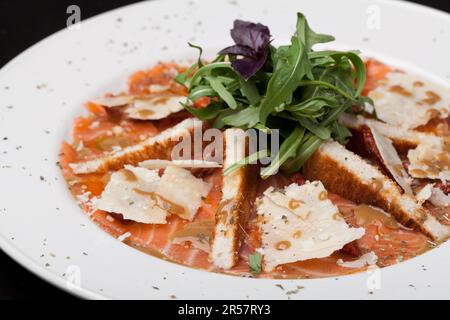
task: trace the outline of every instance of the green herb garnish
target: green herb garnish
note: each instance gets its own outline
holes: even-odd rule
[[[262,269],[262,255],[259,253],[249,254],[249,267],[250,273],[254,274],[252,275],[257,275],[261,273]]]
[[[273,129],[279,129],[283,138],[278,154],[269,166],[263,169],[261,174],[263,178],[275,173],[280,169],[287,173],[297,172],[324,141],[331,138],[341,143],[346,143],[350,135],[350,131],[337,121],[342,113],[363,109],[365,103],[371,103],[370,99],[360,96],[367,76],[365,66],[357,51],[344,52],[327,50],[323,51],[314,51],[313,46],[320,43],[327,43],[335,40],[332,36],[315,33],[309,26],[303,14],[298,12],[296,30],[290,44],[275,48],[268,40],[268,28],[260,24],[247,23],[240,21],[231,32],[236,45],[225,49],[210,64],[202,64],[200,59],[184,73],[176,77],[176,81],[186,86],[189,92],[185,107],[191,113],[202,120],[211,120],[215,128],[236,127],[245,129],[252,128],[269,132]],[[193,102],[202,97],[210,97],[212,102],[210,106],[200,110],[193,107]],[[258,154],[250,155],[247,160],[260,158],[263,154],[261,149]],[[247,33],[259,41],[245,41]],[[233,166],[234,170],[250,161],[243,161]],[[245,59],[236,61],[243,55]]]

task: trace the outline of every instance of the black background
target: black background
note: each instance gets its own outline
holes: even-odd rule
[[[96,14],[139,1],[121,0],[14,0],[0,0],[0,67],[25,49],[47,36],[65,27],[67,17],[66,10],[68,6],[74,4],[80,6],[83,20]],[[71,299],[72,297],[46,283],[22,268],[0,250],[0,299]],[[450,0],[415,0],[414,2],[420,3],[446,11],[450,13]]]

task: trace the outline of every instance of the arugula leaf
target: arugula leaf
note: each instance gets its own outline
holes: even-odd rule
[[[254,275],[259,275],[262,271],[262,256],[260,253],[256,252],[257,253],[250,254],[249,257],[249,271]]]
[[[304,81],[300,81],[297,85],[300,87],[301,86],[323,86],[325,87],[333,90],[347,99],[356,102],[354,97],[348,93],[334,85],[328,82],[315,80],[302,80]]]
[[[197,45],[191,44],[193,43],[188,42],[189,47],[199,50],[199,54],[197,62],[197,67],[199,68],[203,67],[203,64],[201,60],[201,57],[203,53],[203,51],[202,47],[201,47]]]
[[[262,132],[266,134],[271,134],[271,129],[268,127],[259,123],[258,123],[253,126],[253,128],[254,128],[261,131]]]
[[[215,119],[213,123],[213,127],[219,129],[220,129],[226,126],[226,123],[222,120],[235,112],[233,109],[223,109],[225,110],[221,110]]]
[[[365,65],[363,61],[356,53],[352,52],[340,52],[332,54],[331,53],[331,57],[336,60],[342,57],[345,57],[349,59],[352,63],[354,67],[356,73],[357,83],[357,87],[356,92],[354,98],[358,97],[361,93],[363,89],[364,85],[366,81],[366,70]]]
[[[190,105],[186,103],[182,105],[184,106],[184,108],[192,114],[201,120],[210,120],[216,118],[219,113],[223,110],[223,106],[222,105],[217,103],[215,104],[211,104],[208,106],[204,108],[195,108],[190,106]]]
[[[201,58],[203,51],[201,47],[188,42],[188,46],[199,50],[199,54],[197,62],[191,66],[184,72],[178,75],[174,78],[174,81],[182,85],[190,86],[189,82],[188,75],[192,73],[195,69],[203,67],[203,62],[202,64]]]
[[[233,96],[223,85],[217,78],[206,76],[205,78],[209,83],[211,87],[227,104],[231,109],[236,109],[237,107],[237,103]]]
[[[264,168],[261,173],[262,179],[267,178],[277,172],[280,166],[288,159],[295,156],[298,146],[301,144],[305,131],[302,127],[296,127],[288,137],[284,141],[281,145],[278,153],[275,158],[268,167]]]
[[[313,45],[334,40],[332,36],[315,33],[310,27],[303,14],[298,13],[296,31],[288,45],[276,47],[270,44],[270,33],[266,26],[237,20],[231,33],[236,45],[223,49],[211,63],[203,65],[200,59],[185,72],[177,77],[177,81],[188,88],[189,94],[185,108],[194,115],[203,120],[212,120],[214,128],[236,127],[257,129],[269,134],[274,129],[278,129],[282,138],[280,150],[275,160],[260,173],[264,178],[277,172],[279,168],[286,172],[297,172],[324,141],[331,138],[341,143],[346,143],[351,132],[337,121],[345,111],[357,114],[363,111],[366,103],[373,103],[370,98],[360,96],[366,80],[365,64],[357,51],[339,51],[331,50],[313,51]],[[211,105],[203,109],[196,109],[190,105],[201,97],[211,97]],[[250,156],[259,159],[262,153],[257,152]],[[201,57],[201,47],[190,45],[200,50]]]
[[[314,44],[330,42],[334,39],[332,36],[317,34],[310,29],[305,17],[302,13],[297,13],[297,31],[295,36],[291,40],[291,45],[288,47],[280,47],[275,55],[278,63],[274,66],[274,71],[268,85],[266,96],[263,100],[261,105],[260,122],[264,125],[269,114],[273,111],[275,107],[285,102],[291,93],[298,87],[298,83],[302,80],[305,75],[312,79],[311,64],[307,55]]]
[[[261,98],[260,93],[259,95],[258,89],[255,82],[251,79],[246,81],[243,79],[239,79],[240,89],[242,95],[246,98],[247,98],[250,104],[251,105],[255,106],[260,102]]]
[[[199,82],[203,79],[200,77],[210,74],[212,70],[219,69],[230,69],[231,71],[231,66],[229,62],[216,62],[209,64],[202,67],[198,69],[196,73],[195,73],[190,81],[190,84],[189,89],[192,90],[194,86],[199,84]]]
[[[223,175],[228,175],[240,168],[249,164],[253,164],[257,162],[259,160],[263,158],[265,158],[269,156],[269,151],[265,149],[266,150],[261,150],[256,152],[237,162],[232,165],[223,171]]]
[[[289,174],[293,173],[299,170],[303,165],[312,155],[320,146],[324,142],[320,138],[312,134],[308,134],[304,139],[304,142],[298,150],[295,158],[288,160],[282,167],[283,171]]]
[[[215,91],[210,87],[212,86],[204,85],[200,85],[196,87],[190,92],[190,93],[188,97],[191,101],[195,101],[200,98],[203,97],[211,97],[216,95],[216,91]]]
[[[183,85],[187,87],[190,87],[190,81],[189,76],[194,70],[198,68],[198,63],[196,63],[192,65],[186,70],[182,73],[178,74],[174,79],[174,81],[181,85]]]
[[[349,108],[349,105],[348,104],[344,104],[330,111],[324,119],[322,120],[321,125],[322,126],[327,126],[331,124],[333,122],[335,122],[344,111]]]
[[[332,130],[333,136],[335,139],[337,141],[342,144],[344,144],[348,142],[348,138],[352,135],[348,128],[347,128],[339,123],[340,122],[334,122],[333,125]]]
[[[288,48],[279,48],[276,54],[277,60],[271,79],[268,84],[266,95],[263,99],[260,108],[260,122],[265,124],[268,116],[275,108],[285,102],[292,93],[298,86],[298,82],[309,72],[308,68],[308,64],[305,60],[305,53],[304,48],[298,38],[292,38],[292,45]]]
[[[313,31],[310,27],[305,16],[301,13],[297,13],[297,37],[304,40],[304,44],[306,47],[307,54],[312,50],[312,48],[315,44],[332,42],[336,39],[333,36],[324,34],[318,34]]]
[[[310,120],[305,118],[302,118],[298,120],[300,124],[311,132],[318,136],[320,138],[324,140],[330,139],[331,135],[331,131],[328,129],[324,127],[320,126],[316,123],[314,123]]]
[[[259,119],[259,109],[252,106],[246,108],[236,112],[230,115],[225,116],[222,120],[225,124],[235,127],[243,127],[252,128],[258,123]]]

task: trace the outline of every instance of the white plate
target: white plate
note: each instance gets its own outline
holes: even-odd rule
[[[186,42],[191,41],[209,48],[218,48],[230,44],[229,31],[235,18],[262,22],[270,27],[273,37],[281,42],[289,39],[295,24],[295,13],[300,10],[306,14],[314,30],[335,35],[337,47],[356,48],[393,64],[420,72],[443,82],[450,80],[450,65],[447,60],[450,53],[450,16],[424,7],[395,1],[359,0],[334,1],[248,0],[183,1],[167,0],[140,3],[110,12],[82,22],[80,29],[62,31],[44,40],[19,56],[0,71],[0,244],[2,249],[27,268],[44,279],[75,294],[88,298],[189,299],[224,298],[245,299],[270,298],[274,299],[347,298],[365,299],[392,298],[450,298],[450,292],[450,247],[449,243],[409,261],[381,270],[349,276],[316,280],[268,280],[248,279],[204,272],[165,262],[139,252],[112,238],[87,219],[72,199],[56,164],[61,139],[68,137],[74,117],[81,112],[83,102],[107,91],[117,91],[125,86],[126,79],[132,71],[151,66],[158,61],[176,58],[194,58],[197,52],[187,47]],[[297,294],[285,295],[298,286],[304,286]],[[282,284],[285,292],[275,285]]]

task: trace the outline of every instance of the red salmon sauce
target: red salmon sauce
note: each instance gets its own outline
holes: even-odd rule
[[[101,106],[91,102],[86,104],[88,115],[76,118],[73,127],[72,143],[62,142],[59,164],[72,194],[78,200],[80,206],[97,225],[116,238],[121,237],[125,243],[142,251],[166,260],[195,268],[241,276],[252,276],[249,271],[249,255],[255,252],[260,244],[260,232],[256,222],[256,215],[252,216],[246,228],[246,238],[240,250],[239,263],[233,269],[225,271],[216,270],[208,259],[208,253],[193,247],[190,243],[178,244],[171,243],[171,237],[174,233],[190,223],[214,225],[215,213],[221,198],[221,169],[216,169],[203,178],[212,184],[211,190],[198,211],[193,221],[189,222],[176,216],[170,216],[165,225],[154,225],[125,220],[119,215],[96,210],[87,199],[100,196],[109,180],[110,173],[75,175],[68,164],[97,157],[119,145],[123,147],[134,144],[148,137],[153,136],[189,116],[183,111],[169,118],[158,121],[140,121],[127,119],[118,112],[112,112]],[[373,251],[378,257],[378,267],[385,267],[413,257],[430,248],[428,239],[419,232],[401,227],[392,227],[381,220],[373,219],[360,223],[351,208],[358,208],[355,204],[336,195],[329,193],[330,200],[338,206],[348,224],[354,227],[365,227],[366,233],[362,238],[349,244],[329,257],[286,264],[277,267],[270,273],[263,272],[257,277],[268,278],[313,278],[332,277],[355,273],[366,269],[340,266],[337,262],[341,259],[346,262],[356,260],[364,254]],[[127,94],[142,95],[150,94],[149,85],[170,85],[170,90],[175,93],[185,95],[187,90],[173,81],[174,75],[186,69],[170,63],[162,63],[149,70],[137,72],[130,77]],[[304,180],[299,172],[287,178],[280,173],[265,180],[259,182],[258,197],[270,186],[281,188],[291,183],[303,184]],[[204,107],[210,102],[204,99],[195,103],[198,108]]]

